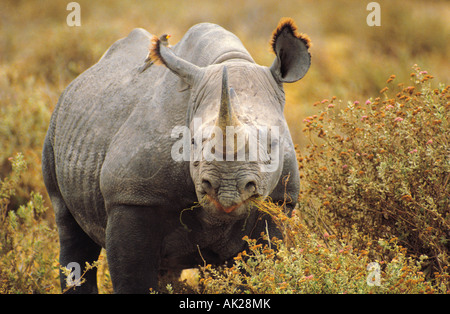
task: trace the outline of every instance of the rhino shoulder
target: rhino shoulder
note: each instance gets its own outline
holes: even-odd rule
[[[148,51],[148,46],[150,42],[152,36],[149,32],[144,29],[140,28],[134,28],[128,35],[128,36],[118,40],[106,51],[100,59],[99,62],[105,60],[116,57],[132,56],[137,54],[141,56],[145,56]]]

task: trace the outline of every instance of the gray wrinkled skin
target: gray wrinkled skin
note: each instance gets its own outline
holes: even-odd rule
[[[272,221],[252,208],[248,199],[257,196],[270,196],[273,201],[287,201],[287,211],[295,207],[299,188],[299,177],[293,144],[283,115],[284,95],[281,78],[276,76],[276,70],[257,65],[236,36],[216,25],[204,23],[193,26],[171,51],[178,57],[203,69],[202,75],[194,80],[187,80],[174,69],[153,65],[141,74],[139,70],[147,54],[151,35],[143,29],[135,29],[125,38],[114,43],[98,62],[73,81],[62,94],[51,119],[43,150],[43,171],[45,183],[55,211],[61,244],[60,262],[63,266],[76,261],[82,266],[97,259],[101,248],[105,247],[115,292],[122,293],[134,292],[147,293],[149,288],[157,289],[158,271],[166,269],[182,269],[203,264],[202,256],[207,263],[220,264],[230,259],[245,248],[244,235],[258,237],[268,224],[270,236],[280,235]],[[231,105],[240,124],[278,126],[280,130],[280,164],[276,171],[263,173],[256,162],[240,161],[205,161],[193,162],[172,160],[171,149],[177,139],[170,136],[174,126],[188,125],[194,135],[192,123],[194,117],[200,117],[205,125],[217,123],[224,65],[228,68],[228,86],[236,91]],[[85,275],[87,282],[72,292],[97,293],[95,274],[93,269]],[[61,274],[61,285],[65,288],[65,277]],[[223,212],[224,208],[235,208],[230,213]],[[191,207],[203,200],[202,206]]]

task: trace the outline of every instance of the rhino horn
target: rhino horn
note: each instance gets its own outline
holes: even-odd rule
[[[224,66],[222,74],[222,83],[221,98],[220,102],[219,115],[216,124],[222,131],[223,137],[223,152],[232,152],[236,154],[238,150],[244,149],[242,145],[245,145],[245,142],[238,142],[237,137],[237,132],[242,132],[241,128],[242,124],[238,119],[233,109],[233,105],[237,104],[238,101],[237,96],[233,88],[229,88],[227,70],[226,66]],[[233,126],[234,128],[233,137],[227,139],[227,134],[226,127],[229,126]],[[221,149],[218,146],[217,149]]]
[[[225,65],[222,73],[222,87],[220,104],[219,115],[217,122],[217,126],[221,128],[224,135],[226,134],[226,126],[232,126],[236,127],[240,125],[240,123],[235,114],[232,107],[232,98],[236,98],[229,95],[235,91],[231,90],[228,85],[228,80],[227,69]]]

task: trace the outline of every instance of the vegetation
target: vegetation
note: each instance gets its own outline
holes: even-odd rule
[[[10,177],[0,182],[0,293],[56,293],[58,289],[56,278],[58,245],[56,232],[42,216],[48,208],[44,207],[42,196],[37,193],[32,193],[28,203],[20,206],[17,210],[8,210],[11,198],[14,194],[22,175],[27,168],[22,154],[17,154],[16,158],[11,158],[12,166],[12,173]]]
[[[320,105],[325,108],[316,115],[306,118],[307,124],[304,130],[311,140],[311,144],[307,146],[307,153],[300,158],[300,167],[306,182],[303,186],[300,207],[305,218],[316,231],[322,230],[340,236],[356,232],[355,242],[362,233],[376,238],[394,236],[412,253],[418,256],[425,254],[429,257],[432,268],[439,270],[449,265],[450,235],[450,101],[449,86],[441,85],[433,90],[429,81],[433,77],[415,65],[411,74],[412,84],[408,86],[402,83],[392,86],[395,74],[388,79],[389,87],[381,89],[381,96],[361,102],[350,102],[345,106],[334,99],[322,101]],[[313,135],[320,139],[315,142]]]
[[[430,281],[422,270],[427,257],[421,256],[418,260],[408,256],[406,249],[399,245],[397,238],[386,239],[370,240],[366,236],[360,249],[355,247],[350,237],[339,237],[327,233],[321,234],[314,233],[305,225],[298,212],[291,217],[287,217],[280,208],[270,203],[266,202],[259,205],[262,210],[271,214],[278,222],[285,233],[284,242],[261,233],[261,237],[269,244],[258,244],[256,240],[245,238],[250,249],[239,254],[231,267],[214,268],[208,265],[201,268],[202,274],[200,281],[199,290],[204,293],[327,293],[331,294],[364,293],[450,293],[449,289],[450,277],[446,271],[436,274],[435,279]]]
[[[238,35],[257,63],[269,66],[274,59],[269,50],[270,35],[281,17],[290,15],[297,23],[300,29],[312,38],[312,67],[304,79],[294,84],[287,84],[285,113],[298,153],[301,182],[300,202],[292,217],[284,217],[272,203],[258,203],[260,209],[272,214],[285,232],[284,242],[264,236],[267,246],[257,244],[248,238],[249,249],[236,258],[234,265],[219,268],[203,265],[200,279],[194,279],[194,291],[213,293],[406,293],[449,293],[448,273],[450,240],[449,80],[448,63],[450,6],[446,0],[410,0],[407,7],[401,0],[378,0],[381,10],[381,27],[366,26],[367,4],[350,0],[242,1],[232,0],[221,3],[213,1],[111,1],[107,2],[80,0],[82,27],[69,27],[66,23],[68,1],[23,1],[5,0],[0,14],[0,293],[59,293],[58,239],[51,204],[44,187],[41,172],[41,150],[51,113],[62,91],[73,79],[98,60],[107,48],[117,39],[126,36],[134,27],[142,27],[155,34],[170,33],[172,45],[194,24],[207,21],[219,24]],[[99,267],[100,292],[111,292],[111,282],[103,253],[99,261],[90,267]],[[368,285],[367,280],[374,271],[366,269],[374,261],[380,268],[380,285]],[[173,283],[168,292],[187,291]]]

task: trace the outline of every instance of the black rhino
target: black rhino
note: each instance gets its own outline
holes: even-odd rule
[[[135,29],[126,37],[114,43],[97,63],[80,75],[64,90],[53,113],[44,145],[42,166],[45,184],[53,205],[60,238],[60,265],[75,263],[80,265],[97,260],[102,246],[106,250],[114,291],[118,293],[148,293],[150,288],[157,289],[159,270],[195,267],[203,261],[214,264],[226,262],[245,248],[244,235],[259,237],[261,232],[267,229],[271,236],[279,234],[274,223],[252,206],[252,199],[270,196],[273,201],[286,202],[287,212],[295,206],[299,190],[299,175],[293,143],[283,113],[285,100],[283,83],[295,82],[305,75],[310,65],[309,40],[306,35],[299,34],[293,20],[284,18],[273,33],[271,44],[276,58],[270,67],[257,65],[236,36],[218,25],[207,23],[194,25],[174,47],[162,45],[159,39],[142,29]],[[97,293],[96,273],[93,269],[85,275],[86,282],[72,291],[80,293]],[[153,65],[142,71],[150,41]],[[260,150],[257,155],[248,153],[252,147]],[[62,289],[66,287],[65,275],[61,274]],[[234,127],[235,133],[227,133],[229,127]]]

